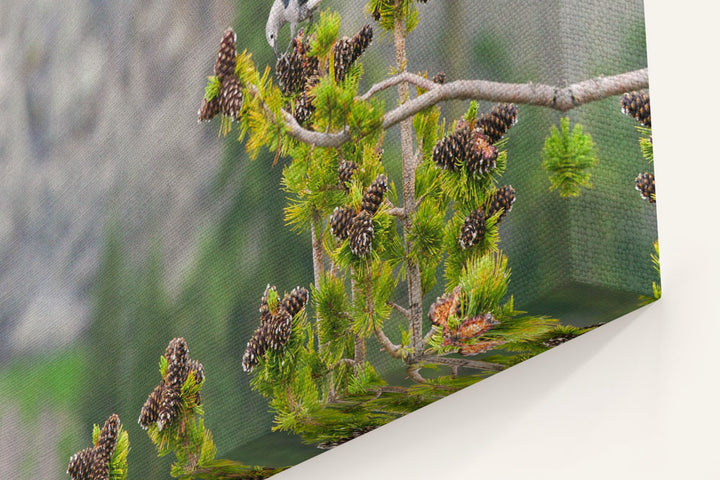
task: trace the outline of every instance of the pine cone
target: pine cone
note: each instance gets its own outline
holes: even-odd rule
[[[205,378],[204,369],[203,364],[196,360],[191,360],[188,365],[188,371],[193,373],[196,383],[199,384],[203,382]]]
[[[482,115],[478,122],[479,126],[487,137],[490,143],[494,144],[504,136],[511,126],[517,122],[517,107],[513,104],[498,104],[487,114]]]
[[[221,109],[220,104],[220,96],[216,95],[213,99],[209,101],[203,97],[203,100],[201,106],[198,112],[198,122],[205,122],[209,121],[213,118],[218,114],[219,114]]]
[[[433,150],[433,159],[440,168],[454,171],[458,169],[460,164],[464,163],[467,157],[466,153],[470,142],[471,132],[469,125],[464,123],[460,123],[454,132],[440,140],[435,146]]]
[[[474,129],[470,135],[470,141],[467,149],[466,158],[466,167],[470,173],[477,174],[484,174],[495,168],[498,155],[497,148],[492,145],[489,140],[479,129]]]
[[[351,225],[356,215],[355,211],[348,207],[336,207],[334,210],[330,220],[331,233],[336,237],[341,240],[348,238]]]
[[[103,426],[99,435],[96,447],[100,452],[99,460],[104,463],[108,464],[113,453],[114,453],[117,443],[120,424],[120,420],[117,414],[112,414],[106,421]]]
[[[256,330],[248,342],[243,356],[242,363],[243,371],[250,372],[258,364],[259,360],[265,352],[267,347],[264,337],[264,333],[265,325],[261,325],[261,327]]]
[[[92,460],[89,477],[90,480],[109,480],[109,463],[104,460],[104,456],[101,450],[96,447],[92,452],[91,457]]]
[[[296,50],[288,55],[285,55],[279,58],[276,64],[276,75],[278,79],[278,84],[282,92],[285,96],[300,92],[304,86],[304,59]]]
[[[632,91],[634,92],[625,93],[621,101],[623,113],[632,117],[643,125],[651,128],[651,116],[649,95],[644,91]]]
[[[152,424],[156,422],[159,414],[161,397],[164,383],[156,386],[147,399],[142,408],[138,422],[144,430],[146,429]]]
[[[292,316],[288,310],[280,309],[273,319],[267,332],[267,343],[270,349],[277,351],[282,349],[290,338],[292,329]]]
[[[460,313],[460,288],[456,286],[451,294],[446,294],[441,297],[438,297],[429,310],[429,317],[432,324],[437,326],[441,326],[446,331],[448,327],[448,318],[453,314],[459,317]]]
[[[344,37],[337,41],[334,50],[334,60],[335,78],[336,82],[340,82],[344,80],[351,66],[362,54],[372,41],[373,35],[373,28],[369,25],[365,25],[360,31],[351,38]]]
[[[635,180],[636,184],[636,190],[640,191],[641,195],[643,199],[647,199],[651,203],[656,203],[655,194],[655,183],[654,174],[645,172],[638,175]]]
[[[162,385],[162,389],[157,422],[158,430],[162,430],[174,421],[177,415],[181,400],[181,394],[180,389],[181,385],[177,387],[166,383]]]
[[[168,370],[165,380],[167,384],[178,390],[182,385],[187,377],[188,372],[189,354],[186,342],[183,338],[174,338],[170,343],[168,347],[170,355],[168,358],[166,349],[166,357],[168,360]]]
[[[305,306],[309,298],[309,292],[305,287],[297,286],[289,293],[284,296],[281,306],[285,310],[293,317],[299,313]]]
[[[507,185],[498,189],[493,196],[487,209],[487,215],[492,216],[497,212],[502,210],[501,214],[498,218],[498,223],[504,218],[507,213],[511,211],[514,202],[516,197],[515,191],[511,185]]]
[[[363,211],[367,211],[372,216],[376,213],[383,201],[384,195],[387,190],[387,177],[381,173],[367,189],[364,194],[362,199],[361,208]]]
[[[221,82],[225,82],[226,78],[234,76],[236,61],[236,35],[232,28],[228,28],[224,33],[221,42],[214,69],[215,75],[219,78]]]
[[[277,298],[277,291],[276,287],[269,284],[268,283],[261,299],[261,305],[259,311],[261,315],[261,321],[262,321],[272,315],[271,314],[268,302],[268,297],[270,292],[273,292],[275,297]]]
[[[371,25],[367,24],[362,27],[362,29],[356,34],[355,34],[351,40],[352,48],[352,63],[358,59],[371,43],[373,38],[373,29]]]
[[[317,75],[319,60],[315,57],[308,57],[308,50],[309,46],[307,38],[301,30],[298,34],[292,41],[293,48],[292,52],[279,58],[276,65],[276,74],[278,78],[278,83],[283,94],[287,96],[293,94],[301,92],[310,76]]]
[[[367,210],[363,210],[354,218],[349,230],[349,244],[352,253],[359,257],[363,257],[372,249],[372,241],[374,237],[374,228],[372,222],[372,214]]]
[[[344,79],[351,65],[353,56],[353,48],[351,41],[348,37],[344,37],[338,40],[334,48],[334,58],[335,80],[339,83]]]
[[[432,81],[435,83],[440,84],[444,84],[446,80],[446,76],[445,72],[439,72],[433,77]]]
[[[70,458],[67,472],[73,480],[90,480],[90,475],[93,459],[93,447],[88,447],[73,455]]]
[[[480,336],[499,324],[499,323],[489,311],[488,313],[467,319],[459,326],[459,334],[462,340],[466,340]]]
[[[236,76],[232,75],[227,77],[223,82],[220,94],[220,105],[222,113],[236,121],[243,107],[243,99],[242,88],[239,81]]]
[[[485,231],[485,217],[482,209],[478,209],[474,211],[465,219],[464,224],[461,230],[460,241],[460,245],[462,249],[466,249],[478,243],[483,238]]]
[[[314,112],[315,110],[313,93],[311,93],[311,89],[319,83],[319,77],[316,75],[309,78],[306,83],[304,91],[297,99],[294,118],[301,124],[305,124]]]
[[[341,186],[347,191],[348,189],[348,184],[351,180],[354,173],[359,167],[357,163],[347,160],[343,160],[340,165],[338,171],[338,175]]]

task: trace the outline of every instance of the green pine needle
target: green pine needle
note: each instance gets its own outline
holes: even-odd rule
[[[208,82],[205,88],[205,93],[204,98],[209,101],[216,97],[220,93],[221,87],[221,82],[217,76],[208,76]]]
[[[339,13],[326,10],[320,13],[320,17],[315,27],[311,38],[309,50],[309,55],[314,57],[325,58],[330,54],[332,48],[338,37],[341,21]]]
[[[549,173],[550,191],[558,190],[561,197],[578,197],[581,192],[581,187],[592,188],[590,169],[597,163],[596,148],[590,135],[584,134],[582,126],[577,123],[571,130],[569,117],[565,117],[560,120],[560,130],[555,126],[551,127],[550,135],[546,138],[542,155],[543,159],[543,168]]]

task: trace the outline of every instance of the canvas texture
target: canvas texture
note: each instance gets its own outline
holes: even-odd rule
[[[505,171],[478,171],[465,183],[482,192],[473,197],[453,189],[472,161],[443,165],[441,149],[470,109],[480,119],[503,101],[463,98],[442,101],[417,174],[418,216],[435,214],[427,229],[407,235],[403,217],[391,213],[403,206],[403,149],[399,121],[382,134],[364,132],[337,146],[306,148],[301,140],[275,142],[273,131],[247,119],[264,111],[258,98],[298,116],[300,101],[323,103],[315,94],[355,83],[357,96],[397,73],[394,33],[386,28],[393,1],[323,1],[300,35],[317,34],[336,14],[339,28],[319,62],[319,80],[303,77],[300,89],[283,96],[280,66],[265,33],[273,1],[231,2],[22,2],[11,0],[0,8],[0,193],[0,478],[165,478],[202,468],[240,472],[251,478],[267,477],[586,332],[659,297],[651,127],[634,118],[626,103],[651,93],[646,85],[608,94],[565,111],[518,101],[511,127],[495,143],[480,129]],[[587,80],[608,78],[648,68],[642,0],[470,1],[430,0],[405,2],[418,12],[418,24],[406,37],[407,70],[426,82],[443,73],[429,88],[444,88],[459,80],[485,80],[502,84],[553,86],[558,92]],[[592,139],[590,181],[568,197],[553,187],[548,142],[564,123]],[[409,243],[420,245],[419,264],[437,262],[425,276],[417,305],[426,342],[416,352],[407,316],[413,275]],[[332,53],[342,36],[357,51],[342,81],[321,80],[331,64],[336,80],[343,57]],[[339,124],[323,125],[322,107],[296,125],[321,134],[343,131]],[[373,108],[386,113],[399,106],[397,85],[378,93]],[[507,287],[493,302],[480,280],[485,273]],[[321,333],[321,310],[331,323],[337,304],[345,305],[336,331]],[[177,452],[204,446],[205,457],[195,464]],[[278,30],[279,55],[290,42],[289,24]],[[197,111],[215,97],[217,116]],[[316,217],[302,215],[310,198],[317,202]],[[224,50],[229,66],[225,71],[215,65]],[[269,67],[269,81],[249,85]],[[318,274],[316,252],[320,251],[326,277]],[[427,90],[409,87],[409,102]],[[356,362],[360,336],[364,344],[363,362]],[[343,159],[357,162],[358,169],[340,166]],[[410,139],[416,153],[418,122]],[[461,363],[433,363],[438,356]],[[216,455],[208,454],[210,431]],[[569,153],[563,167],[579,160]],[[375,151],[365,139],[375,134]]]

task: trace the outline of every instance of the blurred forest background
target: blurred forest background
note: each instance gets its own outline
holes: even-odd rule
[[[238,49],[249,49],[260,67],[276,61],[265,41],[264,27],[271,0],[147,1],[100,2],[93,0],[5,0],[0,7],[0,479],[62,479],[70,455],[90,444],[91,426],[116,411],[131,434],[130,479],[168,478],[169,459],[158,459],[151,443],[136,423],[141,405],[158,380],[157,363],[170,337],[185,336],[193,357],[204,363],[208,381],[203,390],[207,425],[212,429],[221,454],[269,433],[272,418],[264,399],[251,391],[239,364],[246,342],[256,325],[259,300],[267,282],[276,284],[281,291],[313,281],[309,235],[295,235],[283,225],[284,194],[280,188],[283,161],[272,167],[273,152],[250,162],[235,137],[218,138],[219,124],[197,125],[196,115],[224,28],[232,25],[238,33]],[[653,169],[640,155],[634,121],[621,114],[618,97],[570,111],[572,122],[581,122],[598,146],[600,162],[593,172],[594,188],[571,200],[552,193],[540,160],[543,141],[561,114],[539,108],[520,106],[518,124],[509,133],[509,166],[502,182],[514,185],[519,199],[502,228],[501,248],[508,254],[512,271],[511,289],[518,307],[586,324],[609,319],[634,307],[638,294],[648,294],[655,275],[649,258],[656,233],[654,209],[633,189],[636,174]],[[647,66],[642,0],[476,1],[432,0],[420,6],[420,26],[408,38],[409,71],[446,72],[449,80],[468,78],[565,85],[599,75],[610,75]],[[387,75],[394,58],[388,38],[378,35],[363,59],[366,71],[361,91]],[[342,34],[353,35],[368,19],[362,2],[323,1],[325,7],[339,10],[343,17]],[[388,134],[384,158],[391,180],[399,178],[398,131]],[[450,121],[465,112],[467,101],[442,106]],[[441,284],[425,298],[428,306],[441,292]],[[396,102],[394,89],[385,96],[388,108]],[[578,315],[575,299],[586,306]]]

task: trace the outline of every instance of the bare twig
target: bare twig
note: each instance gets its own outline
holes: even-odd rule
[[[388,208],[387,212],[389,215],[394,216],[399,218],[403,218],[406,217],[406,213],[404,208],[400,207],[393,207],[389,209]]]
[[[420,369],[421,368],[416,365],[410,365],[406,370],[407,373],[409,377],[410,378],[414,381],[418,383],[425,383],[426,379],[420,374]]]
[[[432,336],[438,331],[436,326],[434,325],[433,325],[423,338],[423,344],[426,345]]]
[[[331,365],[330,369],[333,370],[339,366],[343,364],[349,365],[354,367],[356,364],[355,360],[346,358],[344,358],[339,360],[332,365]]]
[[[400,351],[401,347],[402,346],[393,344],[392,342],[385,334],[381,329],[375,327],[375,335],[385,351],[394,358],[402,358],[402,355]]]
[[[406,72],[403,72],[395,76],[386,79],[374,85],[363,95],[358,98],[361,100],[366,101],[379,92],[405,82],[410,83],[424,90],[430,90],[438,86],[434,82],[418,75]]]
[[[410,317],[410,311],[407,309],[393,302],[387,302],[387,304],[400,313],[409,319]]]

